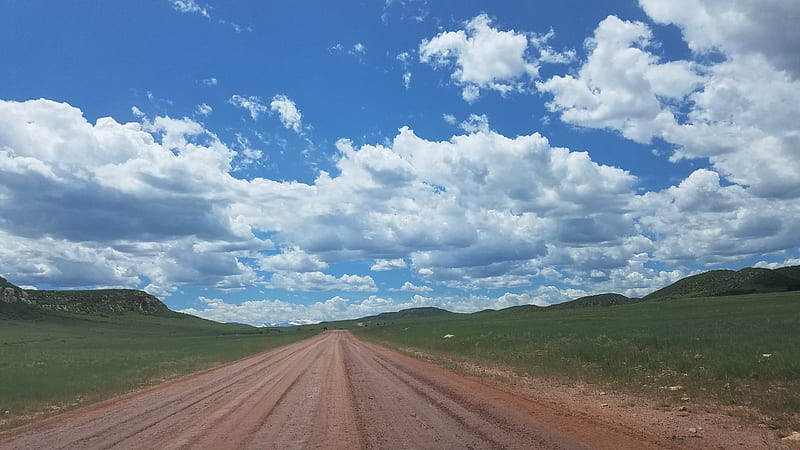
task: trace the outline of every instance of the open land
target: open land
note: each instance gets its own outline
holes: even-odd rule
[[[0,306],[0,430],[0,448],[121,448],[162,446],[168,448],[295,447],[398,448],[792,448],[800,424],[800,291],[788,291],[785,283],[757,281],[776,275],[768,271],[742,270],[730,281],[730,271],[717,271],[688,278],[639,300],[608,293],[545,308],[529,305],[462,315],[427,306],[346,321],[280,329],[216,323],[171,311],[157,299],[135,290],[25,292],[6,281]]]
[[[82,314],[47,310],[29,305],[0,303],[0,371],[0,430],[19,425],[168,380],[305,338],[317,332],[313,330],[260,328],[218,323],[168,311],[151,314],[134,313]]]
[[[618,448],[700,448],[744,446],[748,448],[767,447],[770,441],[765,430],[717,429],[712,422],[693,436],[669,435],[668,426],[649,417],[625,419],[623,414],[589,415],[574,404],[565,404],[519,387],[513,388],[484,379],[471,377],[358,340],[347,331],[334,330],[231,363],[12,430],[0,434],[0,448],[126,448],[137,447],[182,448]]]
[[[716,297],[687,298],[588,308],[540,308],[529,306],[471,314],[445,314],[395,319],[390,315],[363,321],[360,327],[347,322],[360,337],[467,373],[502,374],[499,378],[549,380],[568,384],[587,383],[597,387],[597,391],[617,391],[648,399],[657,407],[666,411],[682,407],[695,411],[710,411],[740,417],[745,421],[784,433],[800,430],[800,298],[800,291]],[[447,333],[455,337],[442,339]]]

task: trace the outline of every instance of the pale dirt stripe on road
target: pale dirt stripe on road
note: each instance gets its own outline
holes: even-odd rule
[[[525,402],[506,393],[443,369],[358,340],[347,331],[328,331],[308,339],[174,381],[0,434],[0,448],[23,449],[140,448],[255,448],[393,448],[580,448],[587,440],[566,438],[563,430],[581,429],[581,424],[559,427],[557,432],[546,429],[539,417],[527,410]],[[589,447],[651,448],[655,446],[652,441],[617,434],[612,430],[584,430],[576,436],[590,436],[597,440],[587,442]]]

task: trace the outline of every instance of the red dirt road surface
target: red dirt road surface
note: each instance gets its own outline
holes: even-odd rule
[[[346,331],[327,331],[315,337],[160,385],[0,434],[0,448],[25,449],[135,448],[203,448],[207,449],[262,448],[521,448],[659,448],[671,445],[644,433],[616,430],[538,405],[534,400],[502,390],[475,378],[458,375],[453,372],[359,340]]]

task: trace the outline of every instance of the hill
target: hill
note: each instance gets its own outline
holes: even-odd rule
[[[30,290],[26,292],[30,301],[34,304],[46,309],[76,313],[95,314],[117,314],[127,312],[134,312],[145,314],[167,313],[172,312],[159,299],[143,291],[126,289],[107,289],[103,290],[50,291]]]
[[[120,314],[128,312],[134,312],[142,314],[151,314],[168,315],[177,314],[168,309],[159,299],[143,291],[127,289],[84,290],[64,291],[34,290],[24,290],[0,277],[0,317],[23,318],[33,313],[38,309],[84,314]]]
[[[570,301],[558,304],[555,304],[547,307],[548,310],[567,309],[591,307],[603,307],[635,303],[640,301],[636,299],[632,299],[620,294],[610,293],[601,294],[583,297]]]
[[[677,298],[708,297],[800,290],[800,278],[795,278],[800,271],[800,265],[773,270],[762,268],[746,268],[738,271],[726,270],[714,270],[685,278],[645,296],[642,300],[660,300]]]
[[[391,320],[412,318],[435,317],[445,316],[454,314],[456,314],[446,310],[434,307],[420,307],[401,310],[397,312],[393,312],[381,313],[376,315],[364,317],[356,320],[362,322],[379,320]]]
[[[519,305],[506,308],[500,309],[495,312],[499,313],[506,314],[512,313],[517,314],[535,312],[542,311],[547,308],[531,304],[526,305]]]
[[[800,280],[800,266],[790,266],[786,267],[783,267],[775,269],[773,271],[782,275],[792,278]]]

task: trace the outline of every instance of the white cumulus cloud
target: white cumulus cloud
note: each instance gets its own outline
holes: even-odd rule
[[[552,31],[544,36],[510,30],[504,31],[492,27],[492,20],[485,14],[481,14],[466,22],[463,30],[443,32],[430,39],[423,40],[419,46],[419,57],[421,62],[427,63],[437,68],[455,66],[451,76],[457,85],[462,86],[462,98],[470,103],[478,99],[481,89],[495,90],[503,94],[525,90],[527,80],[539,78],[539,62],[569,62],[572,58],[572,53],[564,54],[556,52],[546,44],[553,35]]]
[[[296,132],[300,132],[302,125],[301,121],[302,116],[294,101],[285,95],[279,94],[273,97],[270,103],[270,111],[276,112],[285,128],[290,129]]]
[[[433,290],[431,287],[423,285],[422,286],[418,286],[410,282],[406,281],[397,291],[416,292],[422,294],[426,294],[432,292]]]
[[[657,137],[674,146],[672,160],[708,158],[713,169],[728,181],[748,188],[749,194],[767,198],[800,198],[800,158],[795,157],[800,141],[794,120],[800,113],[800,80],[796,77],[786,56],[796,44],[797,28],[777,20],[776,11],[787,17],[800,14],[800,6],[784,2],[773,11],[757,2],[735,1],[722,6],[713,2],[686,1],[672,3],[641,2],[655,20],[680,26],[685,40],[697,54],[694,60],[663,61],[650,51],[658,44],[647,24],[630,22],[611,16],[601,22],[587,45],[589,56],[575,75],[556,76],[537,84],[538,89],[554,97],[548,106],[566,122],[587,127],[617,130],[625,137],[644,144]],[[724,60],[705,58],[711,51],[721,52]],[[776,47],[765,44],[766,35]]]
[[[273,274],[270,279],[269,286],[278,289],[283,289],[289,291],[328,291],[332,290],[351,291],[357,291],[376,292],[377,288],[373,279],[369,276],[350,275],[345,274],[338,278],[332,275],[317,271],[312,272],[280,272]]]
[[[306,253],[299,249],[283,250],[280,254],[270,255],[263,255],[259,257],[259,266],[261,271],[276,272],[318,272],[328,268],[328,264],[314,256]]]
[[[381,259],[375,260],[375,263],[371,266],[370,271],[386,271],[390,270],[406,268],[407,266],[406,262],[402,257],[397,259]]]

